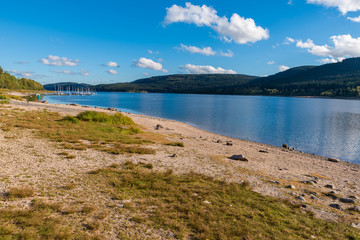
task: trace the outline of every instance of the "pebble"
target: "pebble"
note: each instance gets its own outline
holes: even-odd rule
[[[230,157],[230,159],[239,161],[243,161],[247,162],[248,160],[244,155],[240,154],[238,155],[234,155]]]
[[[155,130],[163,129],[165,127],[161,126],[163,125],[157,124],[155,128]]]
[[[353,199],[359,199],[355,196],[351,195],[352,196],[348,196],[348,198]]]
[[[327,188],[334,189],[334,186],[329,184],[328,184],[323,187]]]
[[[269,180],[270,183],[279,184],[281,183],[279,181]]]
[[[328,158],[327,160],[331,162],[337,163],[341,161],[340,160],[336,158]]]
[[[268,151],[263,150],[259,150],[260,153],[268,153]]]
[[[293,185],[287,185],[289,186],[285,186],[285,188],[295,189],[297,188]]]
[[[232,146],[233,144],[229,142],[227,142],[226,145],[228,146]]]
[[[337,209],[342,210],[343,208],[340,204],[332,203],[334,204],[329,204],[330,207]]]
[[[124,204],[118,204],[117,207],[122,208],[124,208]]]
[[[299,196],[295,198],[299,200],[302,201],[306,201],[304,197],[303,196]]]
[[[341,198],[340,197],[339,201],[344,203],[348,203],[351,204],[356,202],[352,199],[342,198]]]
[[[177,157],[177,154],[174,154],[169,157]]]
[[[204,201],[203,202],[203,203],[208,204],[210,204],[210,202],[206,200]]]

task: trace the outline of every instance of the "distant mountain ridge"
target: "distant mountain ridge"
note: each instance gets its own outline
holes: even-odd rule
[[[217,94],[265,95],[300,96],[341,96],[360,97],[360,58],[349,58],[341,62],[326,64],[319,66],[303,66],[297,67],[266,77],[260,77],[238,74],[179,74],[153,77],[141,79],[127,83],[103,84],[93,86],[97,91],[142,92],[178,93]],[[51,85],[44,85],[45,89],[50,90]]]

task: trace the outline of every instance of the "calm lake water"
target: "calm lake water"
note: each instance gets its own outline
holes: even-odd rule
[[[94,96],[46,96],[45,100],[51,103],[76,103],[82,105],[105,107],[113,107],[123,111],[182,121],[196,127],[223,135],[279,146],[285,143],[301,151],[329,157],[334,157],[360,164],[360,101],[354,100],[310,98],[247,96],[203,95],[189,94],[164,94],[142,93],[100,93]]]

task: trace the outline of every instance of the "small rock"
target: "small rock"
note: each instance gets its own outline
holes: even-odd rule
[[[109,108],[106,109],[112,111],[117,111],[117,109],[109,107]]]
[[[299,200],[302,201],[306,201],[304,197],[303,196],[299,196],[295,198]]]
[[[327,160],[331,162],[337,163],[341,161],[340,160],[336,158],[328,158]]]
[[[313,185],[313,181],[300,181],[300,183],[308,184],[309,185]]]
[[[351,195],[352,196],[348,196],[348,198],[353,199],[359,199],[355,196]]]
[[[208,204],[210,204],[210,202],[206,200],[204,201],[203,202],[203,203]]]
[[[354,206],[350,208],[348,208],[348,210],[353,211],[360,212],[360,208],[358,206]]]
[[[186,140],[187,139],[183,137],[179,138],[182,140]]]
[[[74,106],[81,106],[79,104],[71,103],[73,104],[69,104],[69,105]]]
[[[352,199],[342,198],[339,199],[340,202],[352,204],[356,202]]]
[[[330,207],[337,209],[342,210],[343,208],[340,204],[332,203],[334,204],[329,204]]]
[[[318,199],[314,196],[309,197],[313,200],[317,200]]]
[[[217,140],[217,143],[222,143],[222,140],[218,139],[220,140]]]
[[[155,130],[163,129],[165,127],[161,126],[163,125],[157,124],[155,128]]]
[[[287,144],[283,144],[282,146],[284,149],[288,149],[289,148]]]
[[[360,229],[360,223],[351,223],[351,225],[352,227]]]
[[[245,156],[240,154],[241,155],[234,155],[230,157],[230,159],[239,161],[243,161],[247,162],[248,160]]]
[[[118,204],[117,207],[122,208],[124,208],[124,204]]]
[[[289,186],[285,186],[285,188],[295,189],[297,188],[293,185],[287,185]]]
[[[228,146],[232,146],[233,144],[229,142],[227,142],[226,145]]]
[[[169,157],[177,157],[177,154],[174,154]]]
[[[46,104],[49,103],[45,100],[46,101],[43,101],[41,102]]]
[[[259,150],[260,153],[268,153],[268,151],[263,150]]]
[[[270,183],[279,184],[281,183],[279,181],[269,180]]]
[[[334,189],[334,186],[329,184],[328,184],[324,186],[325,188]]]

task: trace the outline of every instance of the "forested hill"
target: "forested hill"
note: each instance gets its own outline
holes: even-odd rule
[[[259,77],[236,74],[180,74],[154,77],[137,80],[129,83],[105,84],[94,86],[97,91],[141,92],[178,93],[222,94],[262,95],[301,96],[328,96],[351,97],[360,97],[360,58],[350,58],[338,63],[334,63],[317,66],[303,66],[294,68],[266,77]],[[44,88],[48,89],[47,84]]]
[[[43,85],[33,80],[24,78],[18,78],[6,72],[5,73],[1,67],[0,68],[0,88],[4,88],[14,90],[44,90]]]
[[[259,77],[236,74],[177,74],[175,75],[159,76],[142,79],[129,83],[104,84],[96,86],[97,91],[110,91],[133,92],[151,92],[174,93],[218,93],[218,89],[231,88],[248,83]]]

